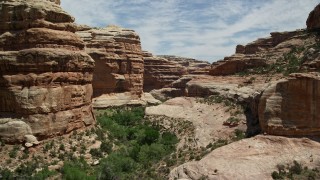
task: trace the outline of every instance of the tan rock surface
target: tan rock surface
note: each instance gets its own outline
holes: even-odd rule
[[[279,164],[292,164],[293,160],[295,160],[304,165],[311,167],[315,167],[319,166],[320,149],[320,143],[306,138],[289,138],[273,136],[265,136],[259,135],[252,138],[246,139],[224,146],[213,151],[209,154],[199,161],[194,161],[186,163],[174,169],[170,173],[170,179],[199,179],[202,177],[206,177],[211,180],[226,179],[252,180],[261,179],[272,179],[271,174],[272,172],[277,170],[276,166]]]
[[[50,2],[41,0],[17,0],[15,1],[1,1],[0,26],[0,67],[1,71],[0,76],[0,118],[11,118],[18,119],[26,124],[31,131],[21,130],[17,129],[16,136],[7,136],[5,131],[0,132],[2,139],[6,141],[23,141],[24,135],[33,135],[40,139],[70,132],[75,129],[81,128],[94,123],[94,118],[92,112],[91,100],[92,92],[92,74],[94,63],[90,56],[83,51],[84,45],[82,40],[73,33],[76,26],[72,23],[75,19],[62,10],[60,6]],[[2,128],[15,121],[0,124]]]
[[[105,28],[89,28],[85,26],[79,26],[77,33],[85,42],[86,46],[86,52],[94,59],[96,64],[93,76],[93,93],[95,98],[105,94],[114,93],[121,93],[128,92],[132,94],[132,98],[136,99],[140,98],[143,91],[143,74],[144,70],[140,39],[137,33],[131,30],[112,25]]]
[[[235,128],[231,128],[223,125],[223,122],[227,120],[231,116],[230,113],[225,111],[229,108],[223,106],[220,104],[216,104],[210,105],[202,103],[197,102],[197,98],[183,97],[178,97],[169,100],[160,105],[156,106],[147,107],[145,112],[147,116],[164,116],[172,118],[179,119],[182,121],[187,121],[191,122],[195,128],[195,133],[193,138],[197,140],[195,144],[199,147],[205,147],[215,139],[225,139],[233,135]],[[178,148],[184,144],[183,139]],[[245,124],[241,127],[235,127],[238,128],[245,128]]]
[[[152,105],[156,104],[160,104],[161,102],[153,97],[151,94],[147,93],[143,93],[139,99],[135,98],[131,93],[127,92],[125,93],[115,93],[105,94],[93,99],[93,106],[97,109],[102,109],[110,107],[116,107],[128,105],[131,106],[141,105],[144,106],[149,104]]]
[[[320,102],[318,101],[320,97],[320,76],[317,72],[313,74],[292,74],[288,79],[284,79],[272,84],[264,91],[259,104],[259,117],[261,126],[263,131],[269,134],[282,135],[320,135]]]

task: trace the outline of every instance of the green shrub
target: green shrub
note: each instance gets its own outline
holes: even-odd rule
[[[101,149],[90,149],[90,154],[94,157],[99,158],[103,157],[103,155],[101,151],[99,150]]]
[[[93,170],[86,162],[83,158],[79,158],[81,159],[77,160],[65,162],[63,167],[61,171],[63,179],[68,180],[92,180],[96,179],[96,177],[92,175],[87,175],[90,174],[94,174],[93,171]]]
[[[101,171],[99,175],[99,179],[131,179],[132,177],[132,173],[136,172],[138,165],[134,160],[120,153],[111,153],[107,158],[107,159],[102,162],[102,167]]]
[[[8,169],[7,168],[3,169],[0,168],[0,174],[2,178],[0,179],[8,180],[15,179],[15,177],[13,173]]]
[[[44,169],[40,171],[35,174],[32,178],[32,179],[37,180],[43,180],[48,178],[52,176],[57,174],[58,173],[54,171],[50,171],[49,172],[48,167],[44,167],[46,168],[42,168]]]
[[[64,144],[60,144],[59,150],[64,151],[65,149],[65,148]]]
[[[138,161],[144,165],[145,167],[149,166],[153,163],[160,160],[166,153],[166,151],[164,145],[160,144],[152,144],[150,145],[143,145],[140,149],[140,151],[138,155]]]
[[[302,164],[298,163],[297,161],[293,161],[293,165],[289,165],[286,167],[283,165],[277,165],[278,172],[276,171],[272,172],[271,176],[272,176],[273,179],[307,179],[312,180],[319,179],[320,177],[320,173],[318,169],[317,168],[311,169],[310,169],[307,167],[302,168]]]
[[[105,141],[102,141],[100,148],[102,152],[105,152],[109,154],[113,151],[112,150],[113,144],[109,142]]]
[[[236,141],[246,138],[246,133],[238,129],[236,129],[234,133],[235,134],[235,138],[232,140]]]

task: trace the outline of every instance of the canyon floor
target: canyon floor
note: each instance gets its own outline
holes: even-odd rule
[[[293,174],[293,177],[306,177],[319,178],[320,156],[320,144],[318,138],[297,138],[263,135],[263,134],[251,137],[246,136],[247,127],[244,108],[221,97],[209,98],[177,97],[166,101],[160,104],[145,107],[144,120],[140,123],[149,124],[153,127],[158,127],[160,133],[169,132],[175,135],[178,140],[175,145],[175,150],[157,159],[151,167],[148,172],[139,168],[134,172],[129,172],[125,170],[115,171],[112,177],[124,178],[131,173],[136,175],[130,175],[135,178],[142,177],[146,179],[263,179],[272,179],[272,172],[280,172],[279,167],[283,167],[285,173],[296,162],[303,167],[308,168],[303,175]],[[115,153],[119,153],[124,146],[130,151],[131,146],[115,139],[123,136],[113,134],[112,129],[105,130],[102,121],[98,120],[98,126],[84,131],[75,131],[70,134],[42,141],[37,145],[28,148],[21,145],[10,145],[2,143],[0,147],[0,167],[2,167],[2,177],[12,178],[33,176],[54,179],[70,179],[80,177],[69,175],[75,173],[82,172],[85,179],[96,178],[101,178],[101,171],[109,171],[105,169],[108,156],[113,157]],[[113,112],[124,111],[136,108],[123,106],[121,107],[96,110],[95,114],[98,119]],[[10,175],[7,170],[11,170],[15,172]],[[154,153],[159,153],[156,148]],[[70,170],[71,166],[75,170]]]

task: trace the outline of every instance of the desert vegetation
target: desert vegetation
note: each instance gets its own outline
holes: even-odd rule
[[[316,168],[310,168],[306,166],[304,166],[300,163],[294,160],[292,164],[285,164],[287,165],[282,164],[278,164],[277,167],[278,171],[275,171],[271,174],[273,179],[285,179],[298,180],[305,179],[312,180],[319,179],[320,177],[320,171]]]

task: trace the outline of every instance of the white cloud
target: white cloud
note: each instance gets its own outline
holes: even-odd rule
[[[246,0],[242,1],[236,0],[200,0],[196,1],[192,0],[133,0],[127,1],[123,0],[113,1],[97,0],[93,1],[87,0],[63,0],[62,5],[65,10],[75,16],[77,23],[93,26],[105,26],[108,24],[117,24],[130,29],[133,29],[138,32],[141,38],[143,49],[150,51],[155,54],[170,54],[190,57],[212,61],[222,58],[233,53],[237,44],[245,44],[258,38],[266,36],[273,31],[278,31],[293,30],[305,27],[305,22],[310,11],[318,4],[317,0],[272,0],[266,1]]]

